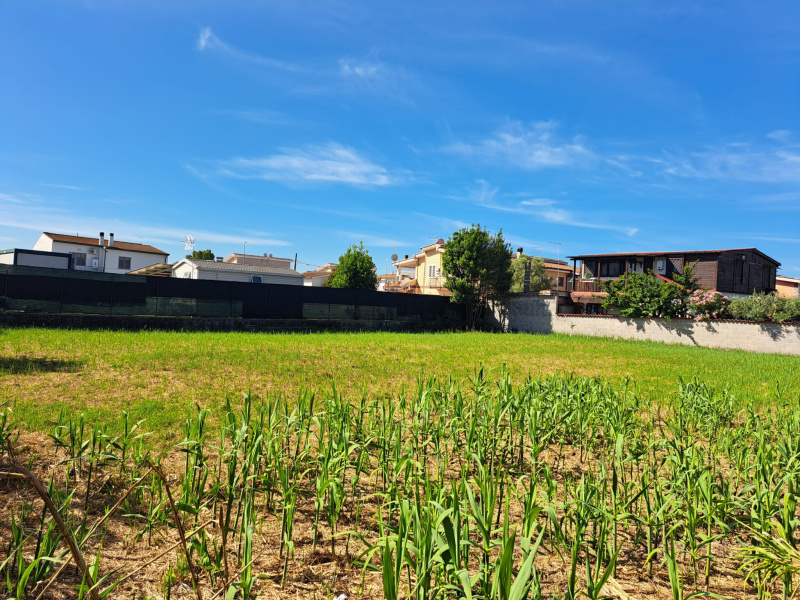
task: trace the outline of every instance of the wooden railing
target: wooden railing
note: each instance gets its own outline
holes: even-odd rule
[[[573,291],[578,292],[599,292],[603,291],[601,286],[598,281],[588,280],[583,280],[579,279],[575,282]]]

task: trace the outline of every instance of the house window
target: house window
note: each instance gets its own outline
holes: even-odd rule
[[[131,270],[131,258],[129,257],[120,256],[118,259],[118,268],[124,270]]]
[[[251,282],[254,283],[263,283],[262,278],[262,276],[256,275],[252,275],[251,278]]]
[[[432,265],[431,264],[428,268],[428,277],[430,278],[434,278],[438,276],[439,276],[440,272],[438,271],[436,266]]]
[[[86,253],[75,252],[72,253],[73,259],[73,266],[86,266]]]
[[[624,268],[625,267],[621,268],[621,265],[620,261],[604,261],[600,263],[600,277],[618,277]]]
[[[560,288],[564,287],[564,277],[557,277],[557,289],[562,289]]]

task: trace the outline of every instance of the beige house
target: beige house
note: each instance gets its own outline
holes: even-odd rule
[[[776,291],[777,295],[788,298],[800,298],[800,278],[796,278],[778,275],[776,277]]]
[[[232,253],[221,261],[227,264],[239,264],[256,266],[287,268],[291,269],[292,265],[293,259],[289,258],[285,258],[275,257],[271,254],[257,255],[250,255],[238,253]]]
[[[322,287],[337,265],[337,263],[327,263],[312,271],[303,272],[302,274],[304,278],[304,285],[308,287]]]
[[[303,286],[303,275],[287,267],[264,266],[247,264],[227,263],[220,260],[213,261],[190,259],[183,259],[175,264],[172,269],[173,277],[179,278],[243,282],[296,285]]]
[[[395,267],[398,280],[402,280],[402,286],[398,291],[409,293],[446,296],[450,296],[451,292],[443,286],[445,279],[442,269],[442,258],[445,248],[445,243],[442,238],[435,242],[421,248],[419,252],[411,257],[407,256],[391,264]],[[413,275],[410,280],[403,280],[403,275],[413,270]]]

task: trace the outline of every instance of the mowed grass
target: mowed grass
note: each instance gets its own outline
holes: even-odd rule
[[[639,395],[657,401],[669,401],[681,380],[696,377],[714,387],[730,389],[739,401],[764,406],[776,401],[800,399],[800,357],[781,356],[579,336],[472,333],[315,333],[311,334],[130,332],[30,329],[7,329],[0,331],[0,405],[11,405],[18,423],[26,430],[50,432],[62,410],[98,419],[113,431],[124,409],[133,420],[146,419],[144,427],[168,443],[181,433],[179,427],[196,406],[218,409],[228,396],[236,398],[249,391],[258,397],[295,396],[301,388],[312,389],[325,396],[334,386],[353,401],[365,393],[369,396],[398,393],[413,388],[419,379],[451,377],[464,382],[481,367],[493,371],[505,363],[515,380],[557,374],[596,377],[618,384],[629,377]]]

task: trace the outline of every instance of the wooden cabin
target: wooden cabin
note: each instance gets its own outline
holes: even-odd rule
[[[747,296],[761,292],[772,292],[776,290],[776,273],[780,263],[755,248],[668,252],[649,252],[582,255],[569,257],[578,274],[573,283],[571,296],[574,302],[584,304],[597,304],[602,301],[601,281],[618,278],[629,272],[652,272],[661,278],[672,280],[676,273],[681,274],[685,265],[695,263],[694,274],[700,286],[726,295]],[[582,267],[576,267],[579,260]]]

